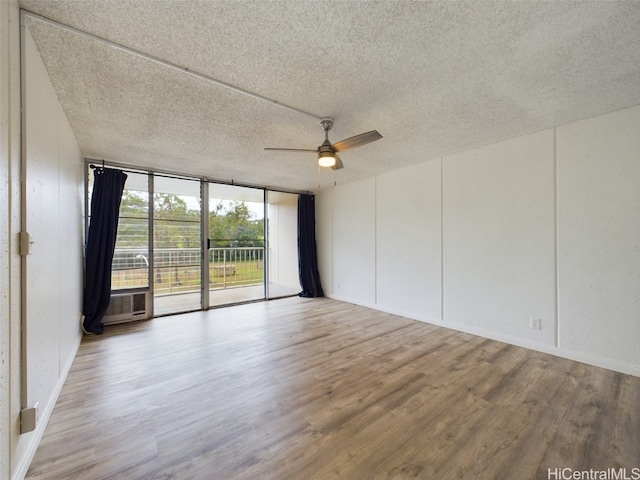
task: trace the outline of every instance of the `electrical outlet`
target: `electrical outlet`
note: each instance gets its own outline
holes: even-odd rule
[[[530,317],[530,329],[537,330],[541,330],[541,319],[532,317]]]

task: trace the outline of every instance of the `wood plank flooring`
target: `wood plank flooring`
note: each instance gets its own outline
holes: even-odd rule
[[[35,479],[278,479],[549,479],[548,469],[569,468],[577,470],[627,468],[628,474],[640,466],[640,379],[330,299],[291,298],[108,327],[103,337],[85,337],[26,478]]]

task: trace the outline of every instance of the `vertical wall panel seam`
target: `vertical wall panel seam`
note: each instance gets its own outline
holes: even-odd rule
[[[378,176],[374,176],[374,190],[373,194],[374,208],[374,233],[373,237],[374,247],[374,259],[373,257],[374,265],[374,305],[378,305],[378,243],[377,239],[378,235],[378,205],[377,190]]]
[[[440,320],[444,322],[444,300],[445,296],[444,287],[444,157],[440,157],[440,203],[441,201],[440,208],[440,239],[441,243],[440,248],[441,269],[440,274]]]
[[[331,200],[332,222],[331,250],[331,254],[332,276],[333,277],[332,284],[332,290],[335,294],[337,284],[336,280],[335,249],[335,244],[337,243],[335,237],[336,233],[335,222],[335,216],[336,202],[335,197],[337,193],[337,187],[334,186],[332,191]]]
[[[560,326],[559,303],[559,222],[559,216],[558,199],[559,193],[558,170],[558,155],[557,126],[553,130],[553,168],[554,190],[554,275],[555,287],[554,291],[555,313],[555,336],[554,343],[556,348],[560,348]]]
[[[57,226],[58,230],[57,241],[57,267],[58,283],[55,288],[57,289],[56,296],[57,303],[56,308],[56,314],[58,326],[57,330],[58,358],[57,379],[61,378],[63,369],[62,350],[62,339],[61,326],[62,322],[61,307],[61,287],[62,283],[60,263],[61,253],[60,249],[61,245],[59,232],[63,231],[62,226],[62,214],[61,188],[60,184],[61,180],[61,138],[61,119],[60,117],[62,106],[56,102],[56,126],[57,156],[56,160],[57,172],[57,179],[56,183],[57,195]]]

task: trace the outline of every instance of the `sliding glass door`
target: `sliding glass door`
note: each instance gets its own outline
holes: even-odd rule
[[[207,246],[209,294],[209,306],[213,307],[235,303],[265,299],[265,247],[264,224],[264,190],[252,188],[210,183],[208,187],[208,233]]]
[[[153,185],[153,257],[152,268],[154,303],[154,315],[161,315],[202,309],[201,280],[202,250],[200,190],[201,182],[196,180],[155,176]]]
[[[128,177],[121,203],[119,225],[112,272],[112,295],[143,294],[138,318],[146,318],[264,299],[295,295],[299,292],[297,241],[297,194],[268,191],[263,189],[211,183],[195,178],[185,178],[127,170]],[[92,179],[89,175],[87,193],[91,193]]]
[[[299,280],[298,270],[297,235],[297,208],[298,194],[267,191],[268,219],[268,281],[267,288],[268,298],[274,298],[295,295],[301,291]]]

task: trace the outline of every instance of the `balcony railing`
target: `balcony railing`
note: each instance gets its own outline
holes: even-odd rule
[[[238,286],[263,284],[264,275],[264,247],[230,247],[224,248],[216,247],[208,250],[209,270],[209,288],[213,290]],[[199,248],[163,248],[154,250],[153,277],[155,295],[196,292],[200,290],[201,278],[201,254]],[[148,251],[137,248],[117,248],[114,253],[112,276],[112,290],[148,286],[149,276],[149,268]]]

